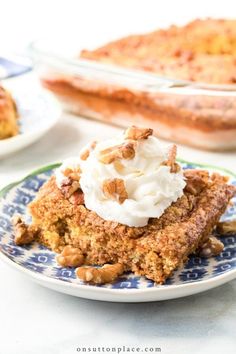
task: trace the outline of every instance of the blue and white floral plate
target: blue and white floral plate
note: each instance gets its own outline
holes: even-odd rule
[[[19,127],[19,134],[11,138],[0,140],[0,159],[10,154],[26,147],[34,142],[44,135],[47,131],[53,127],[59,118],[61,113],[61,109],[58,102],[56,100],[49,92],[38,87],[23,86],[14,88],[10,86],[10,90],[16,102],[19,115],[18,121]],[[7,87],[10,85],[3,85]]]
[[[151,281],[143,277],[136,276],[131,273],[124,275],[112,284],[100,286],[96,286],[85,284],[75,277],[75,270],[68,268],[60,268],[55,261],[55,254],[41,245],[35,244],[23,247],[19,247],[14,244],[12,230],[11,219],[14,214],[22,214],[26,220],[30,222],[30,218],[27,212],[27,204],[32,201],[40,187],[47,181],[58,165],[51,165],[34,172],[22,180],[12,184],[3,189],[0,193],[0,258],[16,269],[27,275],[33,280],[42,285],[55,290],[75,296],[98,300],[124,302],[142,302],[171,299],[185,296],[201,292],[215,287],[230,281],[236,277],[236,234],[232,234],[222,237],[225,247],[223,252],[218,256],[207,259],[191,256],[184,268],[177,270],[165,285],[156,285]],[[223,219],[230,220],[236,217],[236,197],[233,202],[223,217]],[[181,161],[183,168],[199,168],[204,166]],[[236,184],[236,176],[229,171],[223,170],[222,172],[230,176],[230,183]],[[215,171],[218,169],[208,166],[203,167],[211,171]]]

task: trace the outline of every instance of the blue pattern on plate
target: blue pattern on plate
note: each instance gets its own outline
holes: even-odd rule
[[[35,192],[37,192],[42,185],[43,185],[46,180],[45,178],[39,178],[38,176],[34,176],[33,178],[28,179],[23,182],[22,187],[22,188],[34,191]]]
[[[34,196],[27,193],[22,189],[23,190],[17,189],[16,192],[15,196],[13,200],[13,201],[15,204],[27,206],[34,198]]]
[[[52,265],[55,257],[53,254],[49,254],[45,252],[45,253],[40,252],[38,255],[38,253],[34,253],[33,255],[29,257],[29,261],[35,264]]]
[[[203,258],[195,256],[196,257],[191,257],[187,263],[185,265],[185,269],[190,269],[198,267],[205,267],[209,266],[210,261],[208,260],[210,259],[204,258]]]
[[[7,205],[4,205],[3,211],[5,214],[10,216],[11,217],[15,214],[22,214],[24,209],[19,205],[9,204],[5,204]]]
[[[2,251],[5,253],[7,253],[10,258],[16,257],[17,258],[22,257],[20,256],[24,256],[24,249],[16,246],[11,246],[3,244],[1,247]]]
[[[59,114],[58,108],[53,99],[53,103],[51,95],[45,94],[45,91],[40,89],[36,86],[29,84],[19,88],[15,87],[11,91],[15,99],[19,114],[19,118],[18,122],[19,126],[20,134],[28,134],[37,133],[38,131],[47,130],[49,126],[51,126]]]
[[[27,258],[26,260],[21,263],[20,264],[27,269],[28,269],[34,272],[42,274],[46,271],[46,267],[36,265],[28,260]]]
[[[56,266],[52,268],[52,272],[53,272],[55,278],[62,280],[67,280],[69,281],[71,279],[76,279],[75,270],[76,269],[70,268],[62,268],[58,266],[54,265]]]
[[[180,273],[179,277],[183,282],[190,281],[198,281],[204,277],[208,272],[206,268],[194,268],[190,270],[184,270]]]
[[[0,216],[0,230],[9,231],[7,232],[11,231],[12,227],[10,219],[6,217]],[[2,214],[5,215],[7,214],[4,214],[4,211],[2,209]]]
[[[35,196],[38,190],[54,171],[52,169],[45,172],[28,178],[14,187],[1,199],[0,206],[0,249],[6,256],[21,266],[39,274],[62,281],[78,284],[82,284],[82,282],[76,278],[75,269],[66,268],[62,268],[58,266],[55,260],[55,254],[43,246],[35,243],[24,247],[19,247],[14,244],[11,221],[12,215],[19,213],[29,222],[30,217],[27,213],[27,205]],[[221,238],[225,246],[224,250],[219,256],[208,259],[204,259],[196,256],[191,256],[184,268],[176,271],[166,282],[163,286],[168,287],[174,285],[178,285],[190,282],[198,282],[215,277],[230,271],[236,268],[236,234],[230,234]],[[126,273],[112,284],[102,285],[104,287],[115,289],[141,289],[155,287],[160,287],[144,277],[135,276],[133,273]],[[226,212],[222,219],[231,220],[236,214],[236,198],[234,198],[232,206]],[[183,168],[200,168],[197,165],[190,163],[182,163]],[[236,184],[236,180],[231,177],[231,183]]]
[[[224,273],[227,271],[231,270],[236,268],[236,260],[233,260],[231,261],[219,263],[215,266],[214,266],[213,270],[213,274],[216,275]]]

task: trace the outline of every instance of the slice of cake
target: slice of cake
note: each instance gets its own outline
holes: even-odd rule
[[[17,135],[19,130],[17,123],[17,119],[18,117],[16,105],[14,100],[10,93],[1,86],[0,87],[0,140],[8,138]]]
[[[16,244],[29,243],[34,239],[60,254],[57,259],[62,266],[79,267],[76,274],[85,281],[100,283],[113,281],[118,275],[125,271],[131,271],[163,284],[174,270],[184,264],[190,255],[198,250],[203,244],[212,245],[212,254],[222,251],[222,243],[213,237],[211,233],[236,191],[234,186],[228,185],[226,177],[200,170],[182,170],[175,160],[176,154],[175,145],[168,150],[162,147],[157,139],[152,136],[152,130],[132,127],[119,137],[100,143],[93,143],[82,151],[79,158],[67,160],[40,190],[36,198],[28,207],[32,218],[32,225],[27,226],[19,219],[15,221]],[[101,268],[94,268],[89,265],[106,265]]]

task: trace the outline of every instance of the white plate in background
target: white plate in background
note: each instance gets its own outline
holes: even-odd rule
[[[10,90],[15,100],[19,114],[18,122],[20,129],[19,134],[13,137],[1,140],[0,141],[0,158],[4,158],[9,154],[13,153],[30,145],[41,137],[50,129],[55,125],[59,118],[61,113],[61,109],[59,104],[55,98],[51,94],[37,86],[33,87],[26,85],[26,87],[17,87]],[[8,87],[4,83],[4,87]]]

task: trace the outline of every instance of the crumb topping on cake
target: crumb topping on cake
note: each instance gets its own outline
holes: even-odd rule
[[[40,190],[36,198],[29,206],[29,210],[32,217],[32,224],[28,226],[23,225],[23,235],[28,230],[37,230],[34,239],[61,254],[57,260],[63,266],[70,266],[79,267],[76,271],[77,276],[84,281],[96,283],[111,282],[124,271],[130,270],[138,275],[144,275],[158,283],[163,283],[172,273],[178,267],[182,266],[187,260],[189,255],[195,252],[200,253],[204,256],[214,255],[222,249],[221,243],[211,236],[214,229],[232,197],[236,194],[235,186],[227,184],[226,178],[217,174],[210,175],[207,171],[193,169],[195,170],[184,170],[186,185],[183,196],[169,206],[159,218],[151,218],[146,226],[140,227],[131,227],[112,221],[107,221],[83,205],[75,205],[70,203],[56,185],[55,176],[51,176]],[[218,228],[224,228],[225,232],[232,232],[235,228],[235,223],[219,223]],[[108,264],[110,265],[96,269],[90,266]],[[16,229],[16,243],[18,240],[18,234]],[[28,242],[28,238],[23,243]]]
[[[216,84],[236,84],[236,78],[235,72],[236,66],[235,58],[236,54],[236,19],[197,19],[183,26],[177,26],[173,25],[166,29],[159,29],[153,32],[145,34],[128,36],[109,43],[95,50],[84,50],[80,53],[80,57],[91,60],[94,60],[109,64],[118,65],[153,72],[170,78]]]

